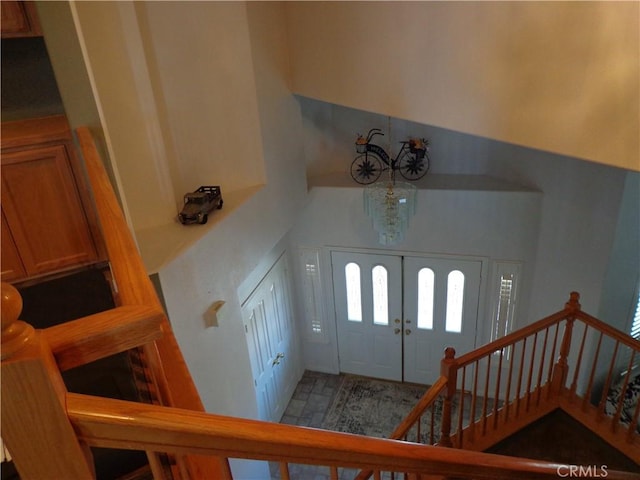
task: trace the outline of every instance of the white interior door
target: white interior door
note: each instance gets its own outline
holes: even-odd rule
[[[292,331],[293,327],[285,258],[281,257],[262,280],[248,299],[244,302],[242,307],[257,398],[260,419],[268,421],[279,421],[296,385],[296,368],[292,360],[293,354]]]
[[[341,252],[332,252],[332,262],[337,324],[339,361],[341,372],[400,381],[402,380],[402,337],[401,332],[402,300],[402,278],[401,257],[395,256]]]
[[[440,375],[440,363],[445,347],[455,347],[458,356],[475,348],[482,262],[463,259],[383,255],[333,251],[332,256],[333,278],[338,340],[339,365],[342,372],[415,383],[433,384]]]
[[[457,356],[475,349],[482,262],[457,259],[450,259],[423,257],[404,257],[404,374],[404,381],[427,384],[431,384],[440,376],[440,363],[446,346],[455,348]]]

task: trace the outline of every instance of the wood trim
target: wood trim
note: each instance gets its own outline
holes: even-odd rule
[[[389,470],[420,474],[425,473],[455,477],[483,479],[557,479],[558,464],[468,451],[462,455],[459,450],[293,426],[207,414],[199,412],[93,397],[69,393],[67,397],[68,414],[71,421],[82,440],[93,446],[162,451],[178,454],[214,455],[219,457],[240,458],[377,470]],[[611,472],[609,478],[625,479],[638,478],[632,474]]]
[[[44,334],[53,352],[60,370],[64,371],[144,344],[160,338],[162,334],[161,327],[163,316],[162,312],[149,307],[139,306],[124,306],[44,329]]]

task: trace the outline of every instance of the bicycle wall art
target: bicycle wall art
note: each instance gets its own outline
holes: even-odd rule
[[[430,166],[429,149],[429,140],[422,138],[411,138],[400,142],[401,147],[395,158],[391,158],[384,148],[372,142],[373,137],[377,135],[384,136],[381,129],[372,128],[366,136],[358,135],[355,145],[358,156],[353,160],[350,170],[352,178],[358,183],[365,185],[373,183],[380,177],[383,171],[389,171],[390,177],[393,181],[396,170],[407,180],[417,180],[423,177],[428,171]]]

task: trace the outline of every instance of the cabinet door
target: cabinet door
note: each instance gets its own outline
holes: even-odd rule
[[[8,226],[4,213],[2,211],[1,236],[1,280],[8,282],[14,281],[26,277],[26,274],[16,246]]]
[[[93,262],[97,259],[96,250],[70,164],[65,145],[55,145],[46,147],[23,150],[2,154],[2,204],[8,225],[21,257],[26,273],[30,276],[58,270],[70,266]]]
[[[42,34],[36,12],[34,3],[30,1],[29,2],[8,0],[3,0],[0,2],[1,14],[1,34],[3,38],[19,37],[38,36]]]

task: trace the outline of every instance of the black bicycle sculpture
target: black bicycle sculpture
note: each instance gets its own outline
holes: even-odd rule
[[[391,177],[394,178],[395,171],[399,170],[401,175],[408,180],[417,180],[421,178],[429,171],[430,161],[428,154],[429,141],[423,138],[411,138],[406,141],[401,141],[402,147],[393,160],[382,147],[370,142],[375,135],[384,135],[380,129],[374,128],[369,131],[366,137],[359,134],[356,141],[356,151],[360,154],[353,161],[351,165],[351,175],[355,181],[361,184],[370,184],[376,181],[383,171],[390,170]]]

